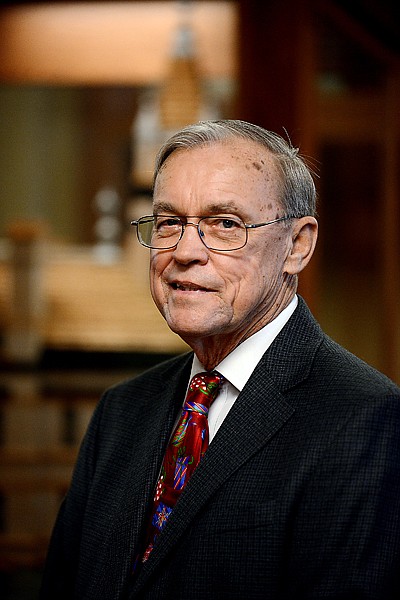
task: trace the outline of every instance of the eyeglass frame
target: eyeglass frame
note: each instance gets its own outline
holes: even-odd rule
[[[233,215],[212,215],[202,216],[188,215],[184,217],[180,217],[177,215],[146,215],[139,218],[139,219],[130,221],[130,225],[136,227],[137,239],[141,245],[147,248],[155,250],[170,250],[176,247],[181,240],[184,234],[186,226],[190,225],[196,227],[200,239],[204,246],[209,250],[219,252],[229,252],[239,250],[246,246],[248,239],[248,230],[252,230],[257,228],[292,219],[299,218],[292,215],[287,215],[267,222],[247,224],[238,217],[235,216],[243,225],[246,233],[246,238],[244,243],[237,248],[224,249],[210,248],[204,240],[201,229],[199,227],[202,220],[215,217],[224,217],[228,219],[234,216]],[[153,220],[158,217],[173,218],[180,220],[181,232],[177,241],[173,245],[166,247],[156,247],[148,245],[141,240],[139,236],[139,226],[141,221],[145,219],[149,219]],[[183,223],[182,218],[187,219],[194,218],[199,219],[198,223],[184,222]]]

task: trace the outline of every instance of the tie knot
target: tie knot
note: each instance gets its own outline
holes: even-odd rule
[[[202,413],[203,414],[207,414],[211,404],[218,394],[221,386],[224,380],[223,376],[215,371],[209,372],[199,373],[192,378],[187,395],[184,409]]]

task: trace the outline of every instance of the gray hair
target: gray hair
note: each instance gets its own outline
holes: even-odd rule
[[[156,158],[154,174],[154,185],[161,169],[167,159],[174,151],[223,142],[233,138],[241,138],[255,142],[263,146],[273,155],[282,175],[281,182],[281,196],[280,200],[286,213],[294,217],[313,216],[316,212],[316,190],[311,170],[300,155],[298,149],[294,148],[280,136],[261,127],[241,120],[215,120],[213,121],[202,121],[185,127],[171,136],[160,149]]]

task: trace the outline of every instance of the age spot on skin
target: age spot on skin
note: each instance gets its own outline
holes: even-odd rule
[[[259,162],[253,161],[253,163],[252,163],[255,168],[259,171],[263,170],[262,169],[262,166]]]

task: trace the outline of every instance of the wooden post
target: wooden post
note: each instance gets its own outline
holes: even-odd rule
[[[400,143],[400,122],[398,113],[400,92],[400,72],[395,72],[388,76],[386,94],[386,107],[383,128],[383,156],[383,189],[381,209],[381,258],[382,270],[381,274],[382,288],[382,370],[395,381],[400,382],[400,316],[399,309],[400,287],[400,261],[399,257],[400,249],[399,239],[400,213],[399,203],[400,185],[399,173],[400,159],[399,151]]]
[[[11,310],[11,321],[5,334],[4,349],[4,357],[7,362],[18,364],[33,364],[39,359],[42,349],[43,338],[42,334],[45,304],[43,279],[44,241],[44,227],[41,223],[29,222],[17,222],[9,227],[8,235],[12,245],[12,253],[10,264],[12,275]]]

